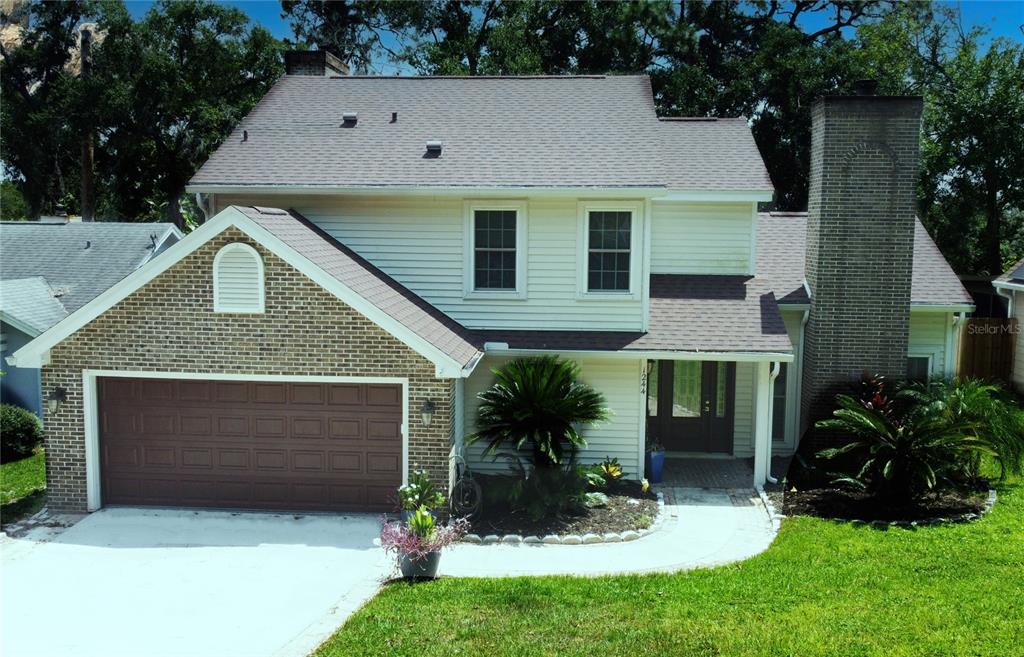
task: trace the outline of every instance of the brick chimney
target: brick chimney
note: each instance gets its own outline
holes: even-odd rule
[[[812,106],[812,140],[806,252],[806,278],[812,294],[805,336],[802,399],[802,425],[814,448],[825,446],[812,428],[815,421],[831,415],[836,393],[847,392],[865,370],[899,380],[906,375],[914,231],[915,225],[921,97],[876,97],[872,81],[857,84],[857,96],[823,97]]]
[[[322,50],[313,50],[309,51],[286,51],[284,55],[286,75],[324,76],[342,76],[348,74],[348,68],[346,64],[330,52]]]

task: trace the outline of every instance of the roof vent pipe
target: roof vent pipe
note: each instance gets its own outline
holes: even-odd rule
[[[426,152],[431,155],[440,155],[443,149],[443,142],[439,141],[426,141]]]
[[[392,112],[391,117],[391,123],[397,123],[398,117],[398,112]]]

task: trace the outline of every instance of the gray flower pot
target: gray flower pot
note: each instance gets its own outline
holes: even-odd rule
[[[420,559],[414,559],[406,554],[399,554],[399,566],[403,577],[410,579],[431,579],[436,578],[439,567],[441,552],[437,551],[429,553]]]

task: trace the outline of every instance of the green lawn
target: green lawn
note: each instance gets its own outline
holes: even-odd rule
[[[316,652],[318,657],[348,655],[511,655],[631,655],[770,656],[778,655],[991,656],[1007,657],[1024,655],[1024,486],[1017,483],[1000,488],[1000,500],[991,515],[971,524],[915,529],[876,529],[809,518],[787,519],[773,546],[762,555],[737,565],[682,574],[596,578],[444,579],[430,583],[389,585]]]
[[[45,455],[41,450],[31,456],[20,460],[0,464],[0,520],[5,524],[12,522],[27,514],[33,513],[42,507],[45,502]]]

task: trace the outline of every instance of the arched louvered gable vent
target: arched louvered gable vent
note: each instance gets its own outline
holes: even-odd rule
[[[255,249],[245,243],[232,243],[223,247],[217,254],[214,261],[213,283],[214,287],[214,312],[237,313],[264,313],[264,273],[262,260]]]

